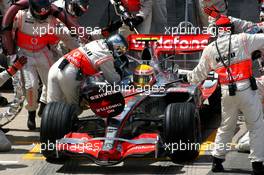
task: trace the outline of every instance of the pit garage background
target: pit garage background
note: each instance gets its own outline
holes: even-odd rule
[[[195,23],[199,25],[199,14],[197,13],[198,5],[198,0],[167,0],[167,12],[168,10],[167,26],[177,26],[178,24],[186,19],[186,14],[188,14],[188,21]],[[106,26],[108,17],[107,9],[109,0],[90,0],[90,7],[89,12],[80,18],[80,22],[84,25],[93,27],[98,26]],[[257,0],[229,0],[228,2],[229,10],[228,15],[256,22],[258,21],[259,10],[259,6]],[[111,16],[114,17],[113,11],[111,9]]]
[[[195,26],[202,26],[200,18],[199,9],[199,0],[166,0],[167,12],[167,24],[164,26],[158,26],[159,33],[163,34],[166,33],[165,27],[169,28],[176,27],[182,22],[186,21],[190,22]],[[103,27],[108,24],[109,18],[114,21],[119,18],[114,14],[114,10],[111,5],[109,9],[108,6],[109,0],[91,0],[90,5],[89,12],[81,17],[78,21],[84,26],[90,27],[92,30],[95,27]],[[228,0],[228,15],[255,22],[258,22],[259,18],[259,5],[257,0]],[[188,69],[193,69],[198,62],[201,55],[202,54],[184,55],[176,55],[177,63],[181,68]],[[257,71],[255,75],[259,75]],[[255,69],[258,70],[258,68]]]

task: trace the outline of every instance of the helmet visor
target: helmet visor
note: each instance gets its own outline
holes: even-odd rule
[[[142,86],[149,85],[150,85],[151,79],[152,81],[152,76],[150,75],[135,75],[134,73],[133,77],[133,81],[135,84],[136,85]]]

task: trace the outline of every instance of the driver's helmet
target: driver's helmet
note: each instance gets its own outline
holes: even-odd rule
[[[234,32],[234,28],[235,30],[233,22],[226,16],[225,15],[221,15],[221,16],[218,20],[217,19],[215,23],[217,30],[219,36],[220,36],[228,34],[230,34],[230,31],[232,35]],[[220,29],[221,27],[221,31]]]
[[[65,8],[67,13],[74,17],[79,17],[81,16],[88,11],[89,5],[89,0],[65,0]]]
[[[111,36],[107,39],[106,38],[106,42],[108,46],[109,50],[111,50],[113,52],[113,56],[115,57],[119,57],[124,56],[128,49],[128,44],[126,40],[123,36],[119,34],[116,34]]]
[[[137,66],[134,71],[133,76],[133,84],[136,86],[143,87],[149,85],[147,86],[152,86],[156,81],[156,79],[153,67],[145,64],[140,64],[142,65]]]
[[[50,14],[51,10],[51,4],[49,0],[29,0],[29,8],[31,13],[33,17],[39,20],[43,20],[47,19]]]

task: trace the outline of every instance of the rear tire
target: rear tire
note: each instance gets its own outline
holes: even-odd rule
[[[40,131],[40,138],[42,154],[47,158],[50,159],[55,159],[56,157],[56,140],[62,138],[67,134],[73,130],[73,126],[75,122],[77,119],[77,108],[75,105],[71,105],[59,102],[54,102],[47,104],[47,105],[44,110],[42,115]]]
[[[166,145],[170,144],[170,150],[165,150],[168,151],[168,155],[174,163],[188,162],[192,161],[199,155],[199,151],[201,139],[200,118],[198,113],[193,103],[174,103],[168,105],[165,112],[164,126],[163,141]],[[172,151],[172,147],[174,148]]]

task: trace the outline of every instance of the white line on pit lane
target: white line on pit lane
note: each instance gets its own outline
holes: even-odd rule
[[[17,161],[0,161],[0,164],[4,165],[13,164],[17,164],[19,162]]]

